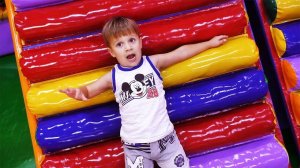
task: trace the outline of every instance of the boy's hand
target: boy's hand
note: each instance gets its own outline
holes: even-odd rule
[[[210,42],[211,47],[217,47],[223,44],[227,41],[228,36],[226,35],[218,35],[220,36],[216,36],[209,40],[209,44]]]
[[[83,101],[88,100],[84,95],[80,89],[78,88],[69,88],[60,90],[59,91],[63,93],[64,93],[70,97],[75,99]]]

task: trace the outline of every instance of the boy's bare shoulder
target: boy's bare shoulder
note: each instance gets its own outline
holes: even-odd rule
[[[112,71],[107,72],[104,76],[101,77],[102,81],[103,81],[110,85],[112,82]]]
[[[158,65],[159,58],[161,54],[155,54],[157,55],[153,55],[149,56],[149,58],[153,64],[157,67]]]
[[[104,75],[107,79],[111,81],[112,79],[112,71],[110,71]]]

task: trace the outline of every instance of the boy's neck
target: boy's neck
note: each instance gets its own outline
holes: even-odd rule
[[[119,69],[125,71],[129,71],[139,68],[143,63],[143,56],[142,56],[140,61],[137,65],[129,67],[127,66],[122,66],[121,64],[117,64]]]

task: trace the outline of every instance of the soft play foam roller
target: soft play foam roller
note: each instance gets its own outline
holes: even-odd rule
[[[269,17],[270,21],[276,24],[276,23],[287,22],[285,21],[295,20],[300,18],[300,0],[263,0],[267,12]]]
[[[238,146],[225,149],[215,152],[204,155],[197,156],[190,159],[190,168],[194,168],[225,167],[230,167],[241,168],[250,167],[273,168],[277,167],[280,168],[289,168],[289,162],[288,155],[286,151],[282,145],[273,135],[269,135],[262,139],[252,142]]]
[[[296,56],[284,58],[281,60],[282,70],[284,77],[285,82],[288,88],[292,90],[300,90],[300,55],[294,55]]]
[[[298,92],[291,92],[290,95],[291,100],[292,108],[294,115],[296,121],[298,126],[300,126],[300,91],[296,91]]]

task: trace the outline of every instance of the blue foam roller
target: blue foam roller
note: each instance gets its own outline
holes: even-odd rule
[[[187,119],[192,118],[196,116],[208,114],[208,113],[226,109],[245,104],[253,102],[264,97],[267,93],[268,89],[264,76],[263,72],[258,70],[253,69],[249,69],[236,73],[229,74],[193,83],[185,86],[181,88],[177,88],[166,92],[166,97],[168,104],[168,110],[170,118],[172,122],[176,122]]]

